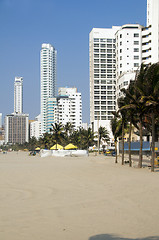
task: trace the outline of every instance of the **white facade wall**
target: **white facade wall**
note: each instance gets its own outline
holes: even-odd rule
[[[2,113],[0,113],[0,130],[2,127]]]
[[[79,93],[77,92],[77,88],[59,88],[59,92],[58,90],[59,96],[57,100],[57,108],[58,122],[60,122],[64,125],[68,122],[70,122],[73,126],[75,129],[79,129],[82,125],[82,104],[81,93]]]
[[[145,28],[143,28],[143,34],[142,32],[143,38],[143,54],[142,59],[145,64],[154,63],[158,62],[159,60],[159,1],[157,0],[147,0],[147,27]]]
[[[15,77],[14,86],[14,113],[22,114],[23,112],[23,78],[21,77]]]
[[[122,96],[122,94],[120,90],[123,88],[127,88],[131,80],[135,80],[136,71],[140,68],[142,60],[142,26],[138,24],[127,24],[125,25],[124,25],[117,31],[116,36],[116,100],[118,100],[118,98]]]
[[[35,121],[31,122],[30,125],[30,138],[35,137],[36,139],[40,139],[38,138],[42,137],[41,126],[41,119],[39,114],[35,119]]]
[[[42,133],[45,133],[47,129],[45,128],[47,128],[46,123],[47,125],[46,119],[47,121],[46,110],[46,106],[48,97],[49,98],[55,97],[56,93],[56,64],[57,52],[54,47],[50,44],[44,44],[46,43],[42,44],[41,55],[41,108],[42,126]]]
[[[116,57],[115,52],[116,46],[115,41],[115,36],[116,32],[121,28],[119,27],[112,27],[111,29],[107,29],[93,28],[89,36],[89,52],[90,74],[90,121],[93,128],[96,133],[98,127],[102,126],[107,128],[107,129],[111,134],[110,125],[110,121],[113,117],[112,113],[115,109],[116,103],[115,91],[116,81]]]

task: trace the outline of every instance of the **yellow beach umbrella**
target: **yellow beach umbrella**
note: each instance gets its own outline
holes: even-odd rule
[[[77,149],[78,147],[70,143],[71,144],[69,144],[66,146],[65,147],[66,150],[73,149]]]
[[[34,149],[36,150],[40,150],[40,148],[38,147],[36,148]]]
[[[50,148],[50,150],[54,150],[59,149],[57,150],[62,149],[63,149],[63,146],[59,145],[60,144],[56,144]]]

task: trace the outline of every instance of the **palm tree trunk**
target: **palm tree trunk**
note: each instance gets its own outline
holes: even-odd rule
[[[151,171],[154,172],[154,167],[155,153],[155,119],[154,112],[152,112],[152,151],[151,166]]]
[[[122,123],[122,165],[124,165],[124,123]]]
[[[129,134],[129,166],[131,167],[132,166],[131,155],[131,137],[132,125],[132,121],[130,120]]]
[[[118,163],[117,158],[117,141],[115,141],[115,163]]]
[[[138,167],[141,168],[142,168],[142,153],[143,141],[142,136],[143,138],[142,133],[142,119],[140,116],[140,122],[139,123],[140,127],[139,125],[140,137],[140,145],[139,158],[139,162]]]

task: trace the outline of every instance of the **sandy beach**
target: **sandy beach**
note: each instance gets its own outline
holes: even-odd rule
[[[12,152],[5,154],[0,153],[0,240],[106,240],[123,239],[127,240],[140,239],[144,240],[153,239],[159,239],[159,172],[151,173],[148,168],[140,169],[114,164],[115,158],[101,155],[97,156],[91,155],[88,157],[52,157],[42,158],[38,155],[34,157],[29,156],[27,152]]]

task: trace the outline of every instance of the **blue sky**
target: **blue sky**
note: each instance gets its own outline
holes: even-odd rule
[[[113,25],[119,26],[128,23],[139,23],[142,25],[146,25],[146,0],[82,0],[78,1],[68,0],[0,0],[0,111],[5,115],[13,112],[14,106],[14,80],[15,76],[23,76],[24,104],[24,112],[30,114],[30,119],[34,119],[34,117],[40,113],[40,51],[42,43],[51,43],[57,50],[57,86],[60,87],[77,87],[78,91],[82,93],[83,109],[83,122],[89,122],[89,33],[93,27],[98,28],[109,28]]]

